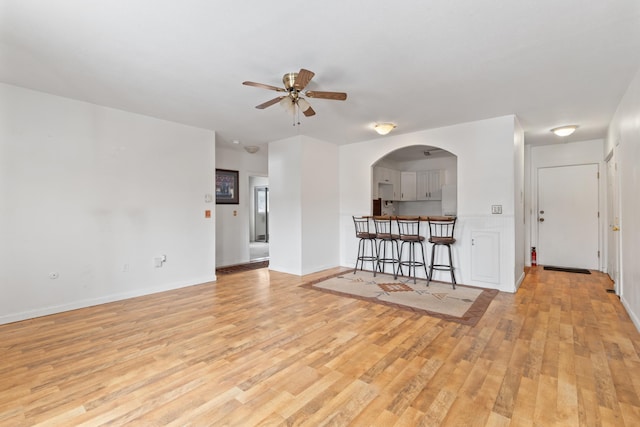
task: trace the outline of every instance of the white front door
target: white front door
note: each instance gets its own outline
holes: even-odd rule
[[[538,169],[538,241],[537,255],[539,265],[592,269],[599,270],[598,207],[598,164],[593,164],[543,168]]]

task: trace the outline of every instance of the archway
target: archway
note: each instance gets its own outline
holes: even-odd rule
[[[372,177],[372,213],[383,215],[442,215],[455,216],[457,212],[457,155],[436,146],[420,145],[414,145],[395,150],[387,154],[374,163]]]

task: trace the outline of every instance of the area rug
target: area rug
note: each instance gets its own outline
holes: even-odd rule
[[[409,278],[400,276],[395,280],[392,275],[378,273],[374,278],[372,271],[349,271],[303,284],[303,287],[347,297],[388,305],[439,318],[450,321],[473,326],[479,321],[498,291],[471,287],[457,284],[455,291],[450,283],[432,282],[427,287],[427,281],[418,279],[416,284]]]

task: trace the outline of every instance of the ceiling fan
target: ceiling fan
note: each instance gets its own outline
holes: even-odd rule
[[[263,109],[278,103],[291,113],[295,115],[296,107],[307,117],[315,115],[316,113],[306,99],[302,97],[304,88],[309,84],[315,73],[305,69],[301,69],[296,73],[288,73],[283,76],[283,80],[284,88],[265,84],[248,81],[243,82],[244,85],[257,87],[286,93],[285,95],[279,96],[261,104],[256,106],[257,109]],[[343,92],[311,91],[304,92],[304,97],[313,98],[335,100],[346,100],[347,94]]]

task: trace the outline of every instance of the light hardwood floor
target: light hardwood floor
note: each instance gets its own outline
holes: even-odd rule
[[[547,272],[539,267],[530,271],[517,294],[499,293],[475,328],[385,306],[298,287],[321,273],[302,278],[263,269],[219,277],[217,282],[0,326],[0,426],[41,425],[136,425],[204,426],[241,425],[483,426],[522,425],[553,426],[640,426],[640,336],[615,295],[604,292],[611,284],[606,276]]]

